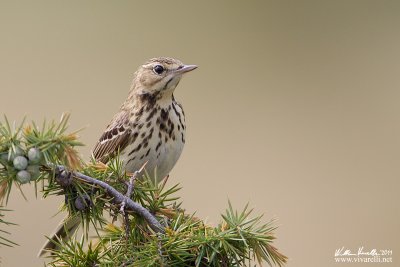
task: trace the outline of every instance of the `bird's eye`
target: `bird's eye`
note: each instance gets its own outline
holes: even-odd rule
[[[164,70],[164,67],[160,65],[155,65],[157,66],[154,66],[153,70],[156,74],[160,75]]]

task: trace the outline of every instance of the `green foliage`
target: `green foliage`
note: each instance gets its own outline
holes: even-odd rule
[[[41,129],[34,124],[27,126],[24,125],[24,121],[19,125],[11,124],[5,116],[4,123],[0,123],[0,203],[7,203],[13,186],[19,189],[23,196],[21,185],[26,182],[20,179],[19,172],[24,171],[39,170],[41,172],[36,175],[29,176],[32,178],[31,182],[35,183],[35,187],[41,181],[43,190],[45,186],[45,181],[49,184],[55,184],[53,180],[53,175],[47,171],[52,164],[65,164],[66,166],[75,167],[80,160],[74,147],[82,145],[77,139],[76,133],[66,134],[67,124],[69,117],[68,115],[63,115],[58,123],[54,122],[48,123],[44,122]],[[36,157],[34,164],[27,166],[26,170],[17,169],[14,160],[17,157],[24,157],[27,161],[29,158],[28,154],[31,148],[39,148],[43,156],[43,160],[39,161]],[[12,246],[16,244],[3,236],[10,234],[7,231],[0,229],[0,245]],[[1,212],[8,210],[2,208],[0,214],[0,225],[8,225],[13,224],[3,220],[4,215]]]
[[[6,231],[7,230],[0,229],[0,237],[0,246],[6,246],[11,247],[19,244],[17,244],[9,239],[8,239],[3,236],[2,235],[7,234],[5,235],[10,235],[10,232]],[[1,213],[5,211],[11,211],[4,208],[0,206],[0,225],[15,225],[14,223],[8,222],[3,219],[5,215]]]
[[[178,184],[168,188],[166,179],[159,183],[147,176],[135,180],[133,193],[131,199],[150,211],[165,228],[165,233],[157,233],[152,230],[144,219],[129,210],[121,210],[121,205],[115,205],[106,191],[74,176],[68,184],[62,184],[55,173],[55,165],[63,165],[72,170],[77,170],[81,173],[107,183],[123,194],[127,193],[128,183],[132,174],[126,173],[118,156],[110,161],[107,165],[94,161],[85,164],[78,156],[75,147],[82,145],[77,139],[76,133],[66,134],[68,116],[63,116],[59,123],[44,123],[40,129],[34,123],[30,126],[11,127],[8,121],[0,125],[0,154],[6,154],[0,162],[0,197],[7,199],[14,184],[19,189],[21,185],[17,178],[18,171],[10,160],[11,156],[18,153],[40,167],[40,176],[29,181],[40,185],[44,197],[55,195],[65,195],[64,209],[68,211],[69,216],[78,216],[82,219],[84,234],[78,239],[75,232],[74,238],[67,240],[59,239],[54,242],[58,249],[54,251],[50,266],[200,266],[249,266],[256,261],[281,266],[286,262],[286,258],[272,244],[274,237],[273,232],[275,228],[272,221],[263,224],[261,216],[253,217],[251,209],[247,206],[240,212],[235,211],[230,202],[227,209],[222,215],[221,222],[215,227],[206,223],[192,214],[187,214],[182,207],[182,202],[176,194],[180,189]],[[97,236],[89,241],[88,232],[91,224],[97,232]],[[107,214],[111,215],[114,223],[110,223],[104,218]],[[40,152],[42,156],[38,157],[33,152]],[[20,164],[16,166],[23,169],[24,165]],[[38,151],[29,150],[34,148]],[[0,237],[0,241],[5,239]]]
[[[35,123],[25,126],[24,122],[17,126],[10,123],[5,116],[5,123],[0,123],[0,201],[6,200],[6,204],[13,184],[20,190],[21,181],[19,181],[17,175],[19,171],[12,160],[17,156],[21,156],[29,159],[28,155],[31,148],[36,148],[40,150],[43,160],[36,162],[31,166],[40,166],[43,171],[50,166],[58,164],[62,164],[74,169],[80,168],[81,161],[75,149],[76,146],[84,145],[77,140],[77,132],[66,134],[69,115],[63,115],[58,123],[53,121],[49,123],[43,122],[40,129]],[[39,180],[48,181],[50,185],[54,182],[51,175],[47,172],[42,172],[40,177],[34,177],[35,186]]]
[[[124,218],[119,212],[119,207],[108,206],[121,225],[110,224],[106,226],[98,237],[95,249],[89,250],[80,250],[82,243],[72,243],[68,241],[57,245],[64,247],[75,247],[71,249],[54,251],[56,258],[50,265],[55,266],[63,266],[68,262],[79,262],[79,259],[93,259],[94,254],[99,255],[96,263],[104,266],[250,266],[250,262],[258,261],[281,266],[286,261],[286,257],[278,252],[271,244],[274,239],[273,232],[276,228],[270,223],[261,223],[262,216],[251,217],[252,211],[247,206],[240,212],[236,212],[230,202],[228,208],[222,216],[222,222],[216,227],[212,227],[193,215],[187,214],[182,208],[176,193],[179,189],[177,185],[167,188],[165,180],[160,184],[156,184],[148,177],[136,181],[133,199],[152,212],[166,228],[166,234],[156,234],[148,227],[143,219],[133,214],[129,218],[129,229],[127,233]],[[118,179],[118,170],[103,169],[103,174],[99,174],[95,177],[102,178],[107,177],[117,187],[122,184]],[[85,171],[95,176],[93,165]],[[129,177],[125,175],[119,179],[126,181]],[[100,206],[89,213],[102,210]],[[95,207],[97,197],[93,197]],[[102,201],[100,205],[105,205],[106,201]],[[122,193],[127,188],[121,188]],[[73,266],[88,266],[83,264]]]

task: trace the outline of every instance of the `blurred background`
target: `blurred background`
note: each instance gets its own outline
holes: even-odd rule
[[[0,1],[0,112],[19,122],[26,114],[29,120],[58,119],[64,111],[72,112],[70,131],[85,127],[80,139],[88,145],[80,151],[88,159],[92,147],[127,95],[133,73],[140,64],[153,57],[168,56],[177,58],[188,64],[197,64],[200,68],[184,77],[177,89],[175,96],[184,105],[188,129],[185,149],[170,178],[170,184],[180,183],[183,188],[180,193],[187,209],[214,224],[218,223],[229,199],[238,210],[249,202],[256,214],[265,213],[264,220],[277,219],[276,246],[290,258],[287,266],[350,266],[335,263],[334,251],[342,246],[356,251],[361,245],[366,249],[390,249],[394,251],[393,261],[398,263],[400,228],[399,183],[400,167],[400,2],[396,1],[332,1],[116,1]],[[43,266],[43,260],[35,257],[39,248],[64,215],[55,216],[63,198],[35,199],[32,186],[23,186],[28,202],[16,191],[12,192],[7,219],[20,225],[8,228],[12,233],[12,240],[21,245],[14,248],[0,248],[1,266]],[[396,266],[387,262],[381,266]],[[351,266],[366,266],[362,263]]]

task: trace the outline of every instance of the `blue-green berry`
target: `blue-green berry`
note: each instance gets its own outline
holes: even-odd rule
[[[15,151],[12,149],[10,149],[8,156],[9,161],[13,161],[16,157],[21,156],[25,155],[24,154],[24,152],[20,147],[16,147],[15,150]]]
[[[30,148],[28,152],[28,158],[30,162],[31,163],[36,164],[40,162],[42,158],[42,154],[40,150],[37,148]]]
[[[13,163],[15,169],[20,170],[24,170],[26,169],[28,165],[28,161],[25,157],[21,156],[18,156],[14,158]]]
[[[22,184],[28,183],[31,179],[31,175],[28,171],[24,170],[22,170],[18,172],[16,177],[18,181]]]
[[[8,162],[8,153],[6,152],[2,153],[0,155],[0,161],[4,163],[7,162]]]
[[[26,169],[30,174],[31,176],[31,180],[36,180],[40,175],[40,167],[37,165],[28,165]]]

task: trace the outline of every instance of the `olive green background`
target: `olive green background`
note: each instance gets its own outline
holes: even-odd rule
[[[339,1],[47,1],[0,1],[0,84],[1,110],[12,120],[21,121],[25,114],[31,120],[58,119],[64,110],[72,113],[70,130],[87,127],[81,134],[82,141],[88,145],[80,151],[87,159],[91,148],[127,95],[133,72],[147,59],[158,56],[176,57],[188,64],[197,64],[200,68],[184,77],[177,89],[176,98],[184,105],[188,127],[185,149],[170,178],[170,184],[180,183],[183,188],[180,192],[187,210],[216,224],[230,199],[235,207],[241,208],[249,201],[256,214],[265,213],[265,220],[277,218],[276,246],[290,258],[288,266],[395,266],[399,263],[400,211],[399,203],[400,145],[400,1]],[[32,186],[23,186],[28,203],[14,190],[8,207],[16,211],[7,213],[7,219],[17,223],[19,227],[9,227],[12,239],[21,245],[15,248],[0,248],[1,266],[42,266],[42,260],[35,258],[39,247],[64,215],[54,216],[63,198],[35,199]],[[393,264],[338,264],[334,262],[334,251],[342,246],[354,250],[360,247],[393,250]]]

